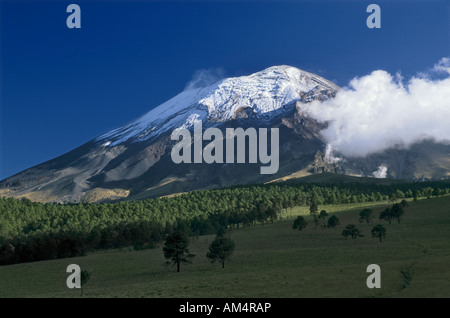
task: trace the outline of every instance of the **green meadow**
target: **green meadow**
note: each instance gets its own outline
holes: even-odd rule
[[[181,272],[177,273],[175,267],[167,264],[162,251],[162,246],[152,249],[136,251],[131,248],[93,252],[87,256],[0,266],[0,297],[80,297],[80,290],[67,288],[66,281],[69,274],[65,271],[69,264],[76,264],[91,273],[91,278],[83,288],[83,297],[190,297],[256,297],[450,297],[450,195],[414,202],[410,202],[399,225],[395,219],[390,223],[378,220],[379,213],[392,204],[385,202],[333,206],[327,205],[319,206],[319,211],[323,209],[340,219],[340,224],[335,228],[314,227],[308,214],[308,207],[295,207],[282,213],[281,218],[272,223],[231,230],[228,234],[235,243],[235,251],[222,269],[219,263],[211,264],[205,256],[214,235],[208,235],[191,238],[190,252],[196,255],[191,264],[181,264]],[[378,264],[381,268],[381,289],[368,289],[365,281],[370,274],[365,272],[368,264]],[[344,238],[341,234],[345,226],[351,223],[355,224],[365,236],[354,239]],[[386,238],[381,242],[371,236],[371,228],[380,222],[387,229]],[[366,207],[373,209],[374,218],[369,224],[359,222],[359,211]],[[304,215],[309,223],[302,231],[292,230],[293,219],[298,215]]]

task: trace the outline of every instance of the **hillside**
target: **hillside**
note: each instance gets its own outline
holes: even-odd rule
[[[298,183],[306,183],[329,184],[343,184],[356,183],[363,184],[384,185],[399,184],[406,183],[409,181],[396,179],[387,178],[383,178],[363,177],[339,174],[328,172],[318,174],[314,174],[298,178],[291,178],[285,181],[287,184]]]
[[[450,177],[450,144],[443,141],[419,139],[407,147],[393,147],[360,157],[342,154],[334,150],[324,134],[328,126],[333,125],[334,117],[326,121],[319,120],[310,114],[307,108],[321,105],[337,98],[344,90],[322,77],[291,66],[278,65],[247,75],[222,79],[199,87],[189,87],[160,105],[149,105],[149,111],[137,119],[94,138],[66,153],[16,174],[0,181],[0,196],[29,199],[35,202],[76,203],[99,203],[120,200],[141,200],[197,190],[219,188],[287,180],[307,175],[328,172],[357,176],[371,177],[376,176],[409,181],[439,180]]]
[[[245,76],[227,78],[205,86],[186,89],[160,105],[151,105],[149,112],[133,121],[95,138],[67,153],[0,181],[0,196],[26,198],[40,202],[76,203],[81,202],[102,202],[110,199],[125,198],[134,200],[196,190],[230,186],[240,183],[248,184],[265,182],[306,167],[314,158],[316,151],[326,146],[317,132],[324,126],[299,114],[298,105],[333,97],[340,87],[317,75],[289,66],[279,65]],[[224,133],[226,129],[271,128],[279,129],[281,149],[274,174],[260,174],[260,164],[246,162],[235,164],[237,153],[229,155],[226,161],[221,158],[210,164],[203,161],[175,163],[170,152],[176,143],[171,137],[173,131],[181,127],[193,133],[195,125],[200,123],[205,130],[209,128],[219,129]],[[244,147],[240,150],[248,154],[249,150]],[[258,142],[253,137],[249,144]],[[201,141],[203,147],[208,143]],[[278,164],[283,168],[278,171]]]
[[[370,230],[377,220],[370,224],[358,223],[358,211],[367,206],[373,209],[376,217],[388,203],[374,203],[321,207],[339,217],[342,224],[335,229],[314,229],[310,225],[300,233],[292,229],[292,220],[295,215],[307,215],[307,207],[298,207],[273,224],[266,224],[232,231],[230,234],[236,245],[235,252],[223,271],[218,264],[210,264],[204,255],[213,236],[201,236],[192,240],[191,252],[196,254],[192,264],[183,266],[180,273],[176,273],[174,268],[165,266],[160,246],[154,249],[137,251],[127,249],[97,252],[84,257],[2,266],[0,272],[0,297],[79,297],[79,290],[69,290],[65,285],[67,265],[75,263],[91,273],[91,279],[85,287],[85,297],[450,297],[450,270],[447,266],[450,262],[450,234],[448,230],[450,223],[450,195],[431,199],[422,199],[415,203],[411,202],[401,223],[384,224],[387,230],[386,239],[381,243],[370,235]],[[366,267],[374,263],[381,266],[382,289],[368,289],[365,284],[367,276]],[[347,223],[355,223],[365,236],[354,240],[342,238],[341,231]],[[412,278],[406,286],[400,270],[407,271],[409,266]]]

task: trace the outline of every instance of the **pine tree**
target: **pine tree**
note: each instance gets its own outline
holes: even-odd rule
[[[225,260],[228,259],[234,250],[235,244],[231,239],[226,237],[222,235],[218,235],[213,242],[209,245],[209,250],[206,255],[210,260],[213,264],[216,261],[220,261],[223,269],[225,266]]]
[[[177,266],[177,272],[180,272],[180,263],[191,263],[190,259],[196,255],[194,255],[189,253],[188,245],[189,247],[189,241],[187,237],[184,233],[177,231],[172,234],[167,236],[166,241],[163,248],[164,257],[170,260],[170,262]]]

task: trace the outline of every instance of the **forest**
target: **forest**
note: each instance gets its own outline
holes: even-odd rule
[[[126,201],[111,203],[89,204],[73,204],[37,203],[26,199],[0,198],[0,265],[85,255],[91,251],[132,246],[137,250],[155,247],[176,230],[192,236],[216,233],[219,229],[246,227],[262,223],[271,222],[281,217],[283,212],[296,206],[309,205],[314,202],[319,206],[384,201],[395,202],[404,198],[427,198],[450,194],[450,183],[436,181],[431,182],[402,183],[387,185],[358,183],[336,184],[275,183],[240,186],[211,190],[200,190],[172,197],[165,197],[140,201]]]

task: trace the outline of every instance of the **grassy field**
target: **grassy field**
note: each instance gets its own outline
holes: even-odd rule
[[[383,223],[387,230],[387,238],[381,243],[370,235],[370,230],[378,221],[378,215],[388,204],[362,204],[318,207],[338,216],[341,222],[336,229],[314,228],[311,223],[301,233],[292,229],[293,218],[300,214],[308,215],[307,209],[298,207],[283,215],[283,219],[274,223],[231,231],[231,237],[235,242],[235,251],[223,270],[219,264],[211,264],[205,256],[209,244],[215,236],[202,236],[192,239],[191,252],[196,254],[192,264],[182,265],[180,274],[176,272],[174,266],[166,266],[161,247],[152,250],[136,251],[129,249],[96,252],[83,257],[19,264],[0,267],[0,297],[80,297],[80,291],[68,289],[65,282],[68,275],[65,268],[70,264],[77,264],[91,273],[91,278],[84,288],[84,297],[450,297],[450,196],[421,200],[410,204],[401,223]],[[381,289],[370,289],[366,287],[367,266],[374,263],[381,266]],[[355,223],[365,235],[354,240],[345,238],[340,234],[348,223]],[[358,212],[365,206],[371,206],[376,217],[371,224],[359,223]],[[400,273],[410,266],[411,279],[407,285]]]

